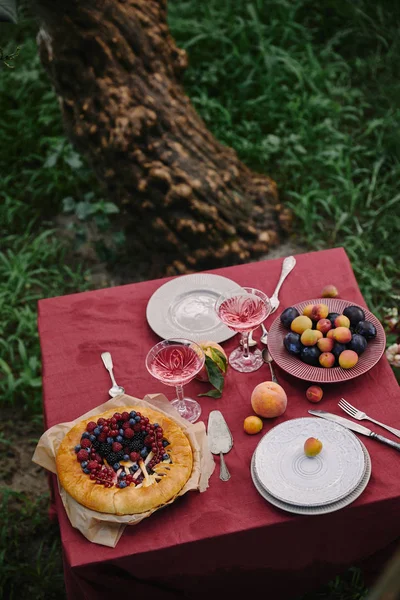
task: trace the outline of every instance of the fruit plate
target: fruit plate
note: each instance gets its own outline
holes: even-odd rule
[[[370,321],[376,327],[377,333],[376,337],[368,342],[367,348],[360,356],[357,364],[348,370],[340,367],[323,368],[309,365],[289,353],[286,349],[283,342],[285,336],[290,330],[284,327],[278,316],[269,329],[268,346],[271,356],[278,366],[288,373],[300,379],[317,383],[335,383],[349,380],[368,372],[379,360],[384,352],[386,344],[386,337],[383,327],[377,318],[365,308],[352,302],[335,298],[318,298],[291,305],[301,313],[307,305],[323,303],[327,305],[330,312],[342,313],[347,306],[357,306],[363,310],[366,320]]]
[[[351,432],[341,425],[327,421],[306,417],[286,421],[271,429],[260,441],[255,451],[254,470],[260,483],[269,494],[286,503],[301,506],[320,506],[340,500],[352,492],[359,484],[363,476],[365,468],[364,456],[358,438]],[[312,458],[307,456],[304,451],[304,442],[311,437],[317,437],[323,444],[321,452]]]
[[[370,456],[364,444],[358,440],[364,454],[365,466],[365,470],[362,478],[359,484],[353,491],[343,498],[329,504],[318,506],[299,506],[286,503],[274,497],[266,491],[258,479],[254,469],[255,457],[254,453],[251,462],[251,476],[254,484],[257,490],[262,497],[271,504],[278,508],[290,513],[306,515],[316,515],[325,514],[339,510],[347,506],[356,500],[362,493],[365,489],[370,479],[372,469]]]

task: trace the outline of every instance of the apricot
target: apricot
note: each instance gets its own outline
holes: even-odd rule
[[[323,288],[321,295],[322,298],[334,298],[338,296],[338,292],[337,288],[333,285],[328,285]]]
[[[317,341],[317,345],[318,349],[322,352],[331,352],[334,346],[335,341],[331,338],[326,338],[328,337],[324,338],[321,338]]]
[[[302,334],[300,339],[301,343],[305,346],[312,346],[316,344],[317,344],[318,340],[322,338],[322,333],[319,331],[311,329],[306,329]]]
[[[349,343],[352,338],[351,330],[346,327],[338,327],[333,330],[334,331],[333,336],[334,340],[342,344],[344,344]]]
[[[319,357],[319,362],[322,367],[326,368],[330,368],[334,366],[335,360],[335,356],[330,352],[323,352]]]
[[[357,364],[358,360],[358,356],[356,352],[352,350],[345,350],[339,355],[339,359],[338,359],[340,367],[347,369],[354,367]]]
[[[313,385],[309,387],[306,391],[306,396],[309,401],[315,403],[319,402],[322,399],[323,395],[323,391],[321,387]]]
[[[334,323],[334,325],[336,328],[343,327],[349,328],[350,326],[350,320],[346,316],[342,314],[335,318]]]
[[[329,309],[327,305],[320,303],[322,304],[315,304],[311,312],[311,316],[310,318],[314,321],[318,321],[321,319],[325,319],[329,313]]]
[[[311,318],[311,316],[314,306],[314,304],[308,304],[303,310],[303,315],[308,317]]]
[[[323,446],[321,441],[319,439],[312,437],[310,437],[305,441],[304,446],[304,453],[305,453],[307,457],[314,457],[318,455],[321,451]]]
[[[327,332],[326,337],[328,339],[334,339],[334,335],[335,329],[331,329]]]
[[[316,329],[324,334],[328,332],[332,327],[332,324],[330,320],[326,318],[319,320],[316,325]]]
[[[287,405],[287,396],[284,390],[280,385],[270,381],[266,381],[259,384],[255,387],[251,395],[251,404],[256,415],[267,418],[271,418],[279,416],[285,412]]]
[[[260,432],[263,426],[263,422],[259,417],[252,415],[253,416],[248,416],[244,421],[243,427],[245,432],[249,434],[256,434]]]
[[[301,334],[307,329],[311,329],[312,327],[312,323],[311,319],[305,316],[298,316],[292,321],[291,326],[291,330],[299,334]]]

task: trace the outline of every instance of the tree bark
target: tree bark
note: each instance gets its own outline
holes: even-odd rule
[[[271,246],[279,244],[279,231],[287,225],[289,215],[278,202],[276,183],[266,176],[254,173],[239,160],[234,150],[219,143],[209,131],[192,106],[180,82],[187,63],[186,53],[177,47],[167,28],[166,0],[37,0],[37,10],[41,20],[38,42],[41,58],[58,94],[67,133],[80,152],[86,157],[111,198],[121,208],[121,223],[132,248],[157,255],[166,273],[171,274],[242,262],[268,251]]]

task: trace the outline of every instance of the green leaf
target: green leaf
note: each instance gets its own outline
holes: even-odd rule
[[[209,380],[215,389],[203,394],[199,394],[198,396],[208,396],[216,398],[220,398],[221,397],[225,381],[224,377],[216,364],[213,359],[206,355],[205,361],[205,365]]]
[[[226,356],[219,350],[215,348],[211,347],[207,348],[210,352],[212,360],[214,361],[223,373],[225,373],[227,369],[228,362]]]
[[[198,394],[198,397],[206,396],[216,398],[221,398],[222,394],[216,389],[212,389],[206,393]]]

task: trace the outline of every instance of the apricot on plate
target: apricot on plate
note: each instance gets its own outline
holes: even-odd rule
[[[309,401],[315,403],[319,402],[322,399],[323,395],[323,391],[321,387],[319,386],[314,385],[309,387],[306,391],[306,396]]]
[[[333,330],[334,331],[333,336],[334,340],[342,344],[344,344],[348,343],[352,339],[352,335],[350,329],[346,327],[338,327]]]
[[[350,320],[344,315],[342,314],[337,317],[336,317],[334,321],[334,325],[336,328],[341,327],[351,328],[350,327]]]
[[[359,358],[356,352],[352,350],[345,350],[339,355],[339,359],[338,359],[340,367],[347,369],[354,367],[357,363]]]
[[[326,338],[330,339],[334,339],[334,335],[335,329],[331,329],[327,332],[326,337]]]
[[[334,298],[338,296],[338,292],[337,288],[333,285],[326,285],[323,289],[321,295],[322,298]]]
[[[318,455],[321,451],[323,446],[321,441],[317,438],[311,437],[305,441],[304,446],[304,451],[307,457],[314,457]]]
[[[307,329],[311,329],[312,327],[312,322],[310,318],[305,316],[298,316],[292,321],[291,326],[291,330],[299,334],[301,334]]]
[[[330,352],[323,352],[319,357],[319,362],[322,367],[326,368],[330,368],[334,366],[335,360],[335,356]]]
[[[314,304],[309,304],[304,308],[302,313],[303,315],[308,317],[311,318],[311,316],[314,306]]]
[[[248,416],[244,421],[243,427],[245,432],[249,434],[255,434],[259,433],[262,429],[263,425],[263,421],[257,416],[253,415],[252,416]]]
[[[302,334],[300,339],[301,343],[305,346],[312,346],[316,344],[321,337],[322,339],[322,333],[319,331],[311,329],[306,329]]]
[[[324,334],[325,334],[332,328],[332,324],[330,320],[326,318],[319,320],[316,325],[316,329]]]
[[[251,397],[251,404],[256,415],[266,418],[271,418],[279,416],[285,412],[287,405],[287,396],[285,390],[280,385],[270,381],[259,383],[253,390]]]
[[[322,352],[331,352],[333,348],[335,343],[333,339],[331,338],[325,337],[327,338],[321,338],[317,341],[317,345],[318,349]]]
[[[311,316],[310,318],[314,321],[318,321],[321,319],[325,319],[329,313],[329,309],[327,305],[322,303],[320,304],[315,304],[311,312]]]

